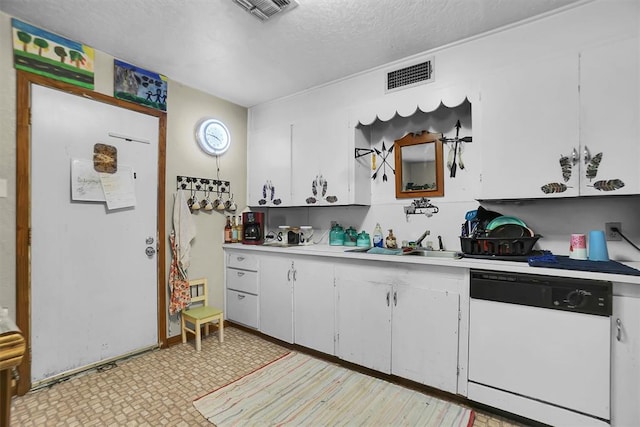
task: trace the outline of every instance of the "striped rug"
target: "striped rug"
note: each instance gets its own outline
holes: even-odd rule
[[[218,427],[235,426],[262,426],[285,425],[324,426],[347,425],[376,426],[441,426],[472,427],[474,416],[473,410],[448,402],[296,352],[292,352],[253,372],[194,401],[195,408],[206,418]]]

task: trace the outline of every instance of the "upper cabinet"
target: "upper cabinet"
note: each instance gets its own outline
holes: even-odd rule
[[[640,194],[640,139],[639,124],[640,120],[639,95],[638,40],[633,38],[602,45],[583,50],[580,56],[580,138],[582,150],[580,191],[581,195],[625,194]]]
[[[368,169],[359,164],[354,157],[354,151],[358,130],[351,124],[348,110],[333,110],[329,112],[315,112],[303,119],[254,131],[249,134],[248,151],[248,206],[273,206],[301,206],[366,205],[370,203],[370,191]]]
[[[292,196],[293,204],[297,206],[320,206],[344,204],[348,204],[349,190],[349,171],[347,155],[349,151],[349,125],[348,116],[339,112],[333,112],[323,115],[317,115],[294,123],[292,134],[292,173],[294,178],[292,182]]]
[[[286,122],[271,126],[249,133],[247,154],[248,172],[247,183],[248,205],[258,207],[291,206],[291,124]]]
[[[575,53],[515,65],[498,71],[483,79],[481,86],[479,137],[476,141],[482,144],[483,166],[480,199],[504,199],[616,194],[638,194],[640,190],[640,178],[637,166],[640,155],[638,124],[640,111],[638,103],[638,66],[637,39],[633,38],[590,47]]]
[[[563,182],[559,164],[560,155],[569,153],[579,145],[578,122],[578,56],[568,55],[527,63],[522,63],[496,71],[482,81],[480,100],[480,120],[476,120],[476,128],[480,134],[475,141],[482,145],[482,173],[480,198],[485,199],[531,198],[544,196],[540,186],[553,181]],[[578,188],[571,182],[569,192],[577,195]]]

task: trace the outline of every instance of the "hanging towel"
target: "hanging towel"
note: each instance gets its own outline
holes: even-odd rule
[[[177,256],[177,251],[175,237],[175,232],[172,230],[170,234],[170,241],[172,253],[172,259],[170,267],[169,283],[170,291],[169,315],[173,315],[189,306],[191,299],[188,280],[187,282],[186,277],[180,269],[178,265]]]
[[[177,252],[178,266],[183,272],[186,279],[186,271],[190,264],[190,257],[191,241],[196,237],[196,231],[194,222],[183,190],[178,190],[175,196],[173,214],[173,226],[175,234],[175,239]]]

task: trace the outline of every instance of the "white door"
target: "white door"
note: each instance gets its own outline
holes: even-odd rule
[[[587,176],[587,166],[581,158],[581,172],[580,191],[581,195],[636,194],[640,193],[640,172],[637,166],[640,161],[640,148],[638,141],[640,134],[638,119],[640,113],[639,96],[639,67],[638,54],[629,54],[638,48],[638,38],[632,38],[589,48],[580,53],[580,133],[581,147],[588,150],[592,158],[602,153],[595,176],[591,180]],[[599,190],[596,182],[601,181],[607,182],[620,179],[621,183],[609,187],[609,191]],[[613,190],[622,183],[624,187]]]
[[[577,55],[567,55],[562,57],[533,61],[494,71],[481,82],[480,118],[478,129],[480,138],[476,140],[482,145],[482,170],[481,197],[489,199],[494,198],[563,197],[578,195],[578,172],[576,167],[569,181],[565,183],[559,161],[562,155],[570,156],[574,149],[579,150],[579,139],[578,60]],[[540,187],[549,183],[560,183],[569,187],[564,192],[545,195]]]
[[[390,373],[391,357],[391,286],[393,269],[369,266],[363,267],[336,266],[336,285],[338,293],[337,311],[338,315],[338,341],[337,354],[341,359],[385,373]]]
[[[291,260],[277,256],[271,257],[266,256],[260,260],[259,276],[260,280],[259,300],[260,308],[260,331],[265,334],[293,344],[293,287],[294,275]]]
[[[612,334],[612,354],[611,373],[612,377],[611,392],[611,424],[615,427],[635,426],[640,418],[640,408],[638,404],[640,397],[640,298],[631,297],[613,296]]]
[[[291,125],[285,122],[268,128],[250,132],[247,153],[248,167],[247,190],[249,206],[291,206]]]
[[[333,263],[313,260],[296,259],[294,263],[295,273],[294,294],[294,326],[295,343],[329,354],[334,355],[335,315],[335,303],[334,284]]]
[[[144,251],[148,246],[156,248],[157,206],[158,118],[33,84],[31,106],[31,333],[32,355],[31,378],[33,385],[100,362],[157,345],[157,260],[155,255],[147,256]],[[71,191],[71,164],[73,159],[88,161],[92,166],[94,147],[98,142],[116,147],[118,170],[122,173],[131,167],[136,206],[109,211],[104,202],[72,200]],[[87,190],[96,183],[83,174],[79,186]],[[145,143],[110,137],[109,132],[149,142]]]
[[[392,373],[451,393],[457,393],[458,331],[459,294],[451,292],[427,289],[411,285],[397,285],[393,297],[394,304],[392,318]]]

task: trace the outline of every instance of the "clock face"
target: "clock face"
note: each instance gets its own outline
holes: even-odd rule
[[[225,152],[229,148],[231,141],[230,133],[226,126],[220,121],[216,119],[209,118],[199,121],[196,127],[196,140],[203,151],[208,154],[213,155],[219,155]]]

